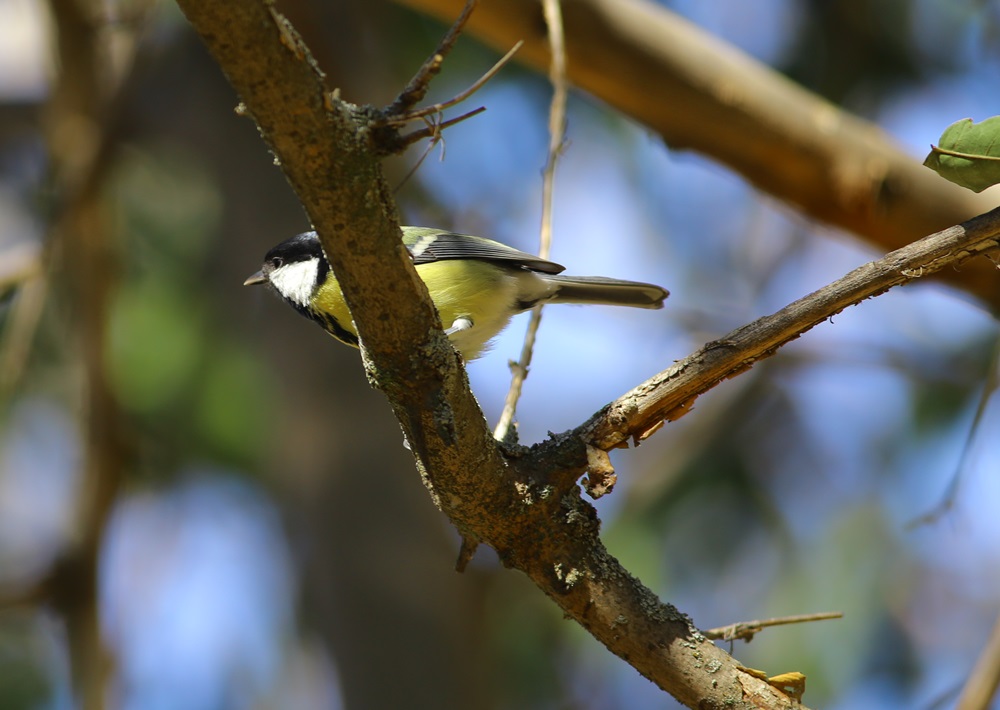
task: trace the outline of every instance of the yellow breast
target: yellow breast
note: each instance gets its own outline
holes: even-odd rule
[[[470,329],[455,333],[451,337],[453,344],[467,360],[480,356],[488,342],[506,326],[513,312],[518,290],[519,276],[529,277],[529,272],[515,272],[486,262],[473,260],[447,260],[417,265],[417,273],[427,285],[445,330],[461,318],[470,319],[474,325]],[[355,335],[356,331],[338,282],[331,276],[313,297],[313,306],[336,319],[344,329]]]

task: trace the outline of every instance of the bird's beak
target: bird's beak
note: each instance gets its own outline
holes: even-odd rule
[[[262,271],[258,271],[246,279],[243,284],[244,286],[257,285],[262,284],[267,282],[267,278]]]

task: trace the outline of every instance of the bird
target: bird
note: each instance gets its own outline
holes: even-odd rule
[[[659,310],[670,292],[653,284],[599,277],[562,276],[563,266],[486,238],[426,227],[402,226],[403,242],[426,286],[452,344],[466,361],[476,359],[487,350],[489,342],[504,329],[513,316],[541,304],[559,303],[626,306]],[[266,252],[262,268],[245,280],[244,285],[267,285],[302,315],[314,321],[337,340],[358,348],[359,338],[339,284],[325,256],[317,233],[311,230],[287,239]]]

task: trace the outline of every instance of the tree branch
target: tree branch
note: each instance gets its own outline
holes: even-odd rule
[[[747,370],[756,362],[773,354],[780,347],[846,308],[902,284],[928,276],[946,267],[958,267],[974,256],[995,254],[1000,243],[1000,212],[999,208],[961,224],[931,235],[852,271],[840,279],[767,316],[734,330],[641,384],[604,408],[570,434],[603,451],[625,445],[630,437],[639,442],[666,421],[674,421],[690,411],[697,398],[720,383]],[[980,259],[991,266],[994,280],[1000,283],[1000,276],[992,259]],[[967,273],[953,268],[951,273]]]
[[[479,79],[466,89],[448,100],[418,109],[400,111],[394,107],[398,104],[405,101],[404,96],[406,89],[385,112],[389,118],[385,123],[392,124],[400,124],[437,114],[448,108],[463,102],[482,88],[511,60],[524,43],[518,42]],[[485,109],[476,109],[471,115]]]
[[[408,84],[400,93],[394,103],[387,107],[386,113],[390,115],[401,115],[409,113],[412,108],[426,96],[433,78],[438,74],[447,55],[451,52],[468,20],[478,3],[478,0],[464,0],[464,6],[461,12],[439,44],[435,52],[428,58]]]
[[[79,359],[82,397],[81,430],[85,448],[72,540],[43,579],[24,596],[41,595],[64,617],[78,705],[85,709],[105,707],[114,661],[101,629],[98,590],[99,562],[106,528],[122,481],[129,452],[123,433],[125,419],[108,379],[106,346],[109,310],[117,275],[114,243],[101,191],[120,144],[119,122],[135,68],[135,45],[123,32],[117,37],[129,51],[107,53],[109,21],[88,4],[66,0],[50,0],[60,70],[46,113],[46,140],[51,158],[50,170],[57,197],[49,239],[40,261],[57,275],[51,280],[53,292],[60,292],[73,307],[70,351]],[[47,272],[24,292],[24,326],[10,333],[24,342],[11,342],[11,351],[0,377],[14,379],[20,368],[17,353],[26,354],[47,290]],[[136,27],[141,28],[152,4],[142,2],[134,5]]]
[[[645,0],[576,0],[563,7],[570,82],[659,133],[670,148],[694,150],[727,165],[757,187],[798,208],[811,217],[858,234],[888,252],[927,234],[960,222],[997,205],[996,194],[975,195],[945,181],[898,148],[879,127],[846,112],[660,6]],[[509,0],[484,4],[471,19],[467,29],[493,48],[507,48],[518,39],[526,42],[517,59],[544,73],[550,63],[541,0]],[[1000,312],[1000,284],[988,264],[978,264],[959,275],[947,271],[939,274],[946,282],[973,294]],[[442,19],[455,16],[461,0],[396,0]]]
[[[522,570],[567,613],[609,648],[686,705],[703,708],[791,707],[791,701],[779,690],[738,670],[734,660],[700,634],[683,614],[661,602],[607,553],[599,539],[596,512],[582,500],[575,484],[561,490],[541,484],[536,460],[506,459],[492,437],[470,390],[459,357],[447,342],[425,291],[402,247],[391,201],[377,161],[382,149],[372,145],[363,110],[344,103],[329,91],[307,49],[289,24],[267,2],[178,0],[179,5],[213,54],[255,120],[316,227],[359,330],[368,373],[386,395],[402,425],[421,474],[434,500],[466,538],[483,540],[495,548],[504,563]],[[579,442],[568,442],[558,454],[564,462],[576,459],[579,472],[587,459]]]

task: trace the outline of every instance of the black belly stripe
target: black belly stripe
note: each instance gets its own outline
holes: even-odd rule
[[[358,347],[359,341],[358,337],[354,334],[346,329],[331,315],[313,310],[299,305],[292,302],[292,305],[304,316],[318,323],[321,327],[338,340],[353,347]]]
[[[327,314],[316,314],[315,320],[328,332],[343,343],[354,347],[358,347],[359,341],[358,337],[346,329],[333,317]]]

